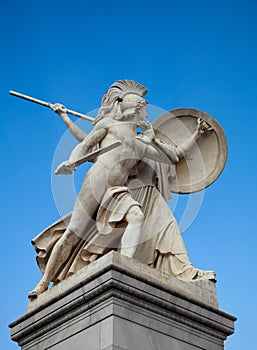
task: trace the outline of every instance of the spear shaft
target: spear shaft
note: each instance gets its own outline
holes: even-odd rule
[[[52,104],[51,103],[40,100],[26,95],[13,91],[9,91],[9,94],[15,96],[29,101],[35,103],[42,105],[46,107],[51,108]],[[69,109],[66,109],[67,113],[72,115],[83,119],[88,121],[93,122],[94,120],[95,119],[91,117],[74,111]]]

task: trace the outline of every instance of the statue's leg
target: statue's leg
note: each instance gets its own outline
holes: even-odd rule
[[[34,298],[36,297],[47,289],[49,284],[53,278],[60,270],[69,257],[73,248],[82,239],[84,239],[86,231],[89,229],[90,225],[95,223],[93,218],[99,205],[92,192],[90,184],[84,182],[81,190],[77,197],[69,224],[66,230],[54,247],[47,263],[43,277],[33,290],[28,294],[29,298]],[[99,186],[99,194],[104,193],[105,189]]]
[[[142,226],[144,222],[144,215],[140,207],[138,206],[132,206],[129,210],[125,217],[125,221],[126,220],[128,224],[122,238],[121,243],[121,254],[131,257],[133,257],[140,240]]]
[[[67,260],[71,252],[73,247],[77,244],[81,237],[78,236],[72,231],[68,227],[63,235],[55,245],[52,251],[48,261],[46,267],[43,277],[33,290],[28,295],[29,298],[33,298],[47,290],[48,286],[52,279],[61,268],[62,266]]]

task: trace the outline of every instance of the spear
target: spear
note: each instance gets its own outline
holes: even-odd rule
[[[50,107],[54,105],[49,102],[46,102],[29,96],[13,91],[9,91],[9,94],[35,103],[42,105],[46,107],[50,108],[52,108]],[[72,115],[83,119],[88,121],[93,122],[94,120],[95,119],[91,117],[74,111],[69,109],[65,109],[67,113]]]

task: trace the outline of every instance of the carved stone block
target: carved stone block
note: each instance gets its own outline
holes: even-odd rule
[[[224,342],[229,335],[233,333],[235,317],[222,312],[218,308],[214,282],[209,281],[183,282],[169,276],[127,257],[121,255],[115,252],[110,252],[84,269],[45,292],[36,299],[29,302],[27,314],[11,324],[12,339],[18,342],[23,350],[49,349],[58,350],[79,350],[83,349],[98,350],[133,350],[137,349],[144,350],[170,349],[185,350],[201,349],[220,350],[224,348]]]

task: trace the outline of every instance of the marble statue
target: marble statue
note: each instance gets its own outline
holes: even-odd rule
[[[32,243],[38,254],[37,261],[44,276],[29,294],[29,298],[35,298],[46,290],[51,282],[55,284],[73,274],[113,249],[121,253],[178,278],[182,280],[205,279],[215,280],[215,272],[200,270],[192,265],[176,221],[168,204],[170,195],[171,169],[183,159],[193,148],[197,140],[212,131],[212,127],[203,118],[197,118],[195,129],[187,139],[178,145],[171,145],[155,135],[155,131],[151,124],[147,121],[147,102],[143,97],[147,92],[146,88],[133,80],[119,80],[110,87],[103,97],[98,116],[94,121],[94,128],[88,135],[74,124],[68,116],[66,108],[59,104],[49,105],[63,120],[72,134],[79,142],[72,152],[68,160],[59,165],[55,174],[72,174],[76,169],[76,162],[84,156],[106,148],[118,141],[119,145],[103,153],[99,152],[90,160],[94,162],[84,179],[72,212],[53,224],[33,239]],[[139,126],[143,130],[140,134],[136,131]]]

